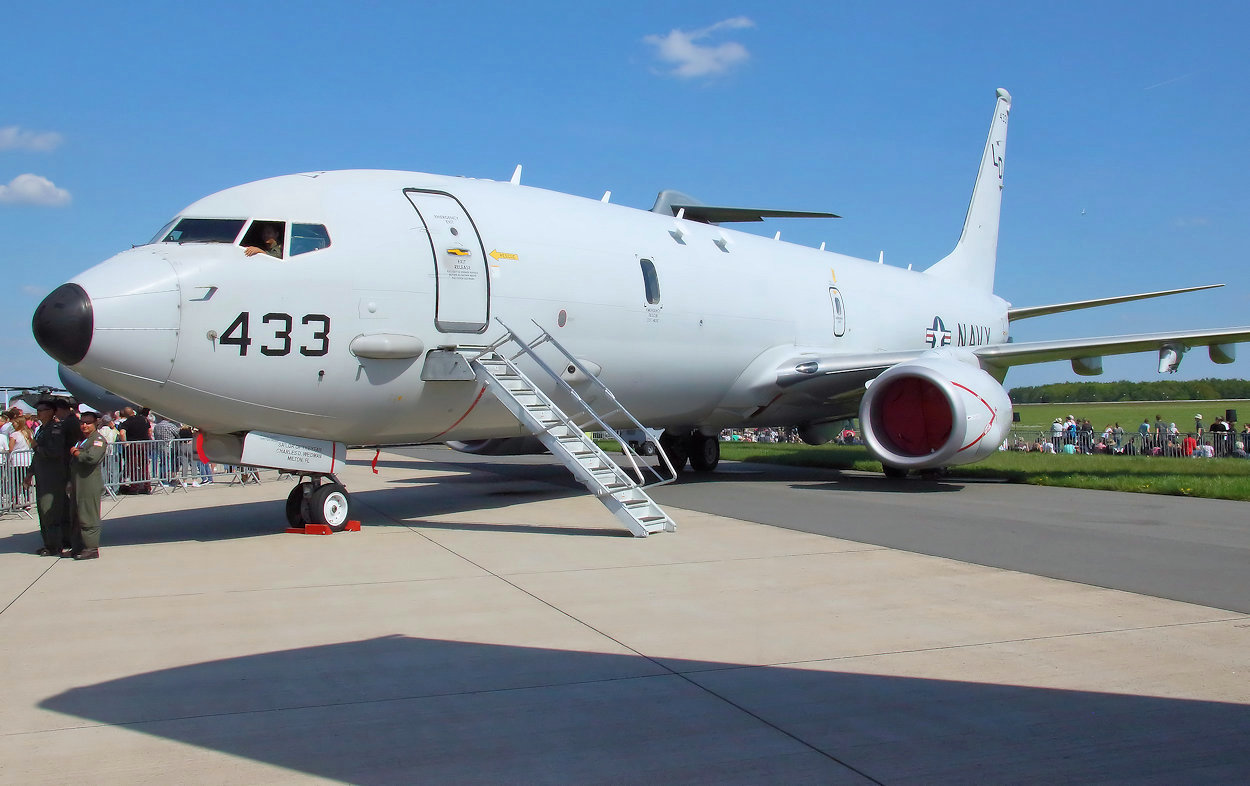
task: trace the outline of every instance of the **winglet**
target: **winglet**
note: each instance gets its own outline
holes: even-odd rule
[[[932,275],[957,279],[980,291],[992,292],[995,269],[1005,154],[1005,144],[1012,99],[1007,89],[999,88],[996,93],[997,99],[991,125],[962,233],[954,250],[946,257],[925,271]]]

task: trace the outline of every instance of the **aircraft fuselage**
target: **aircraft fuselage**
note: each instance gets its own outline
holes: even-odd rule
[[[831,413],[828,404],[779,396],[775,364],[808,348],[857,354],[1003,342],[1007,339],[1006,302],[992,295],[969,295],[958,282],[710,225],[510,183],[388,171],[344,171],[280,177],[228,189],[192,204],[171,225],[188,218],[237,222],[237,235],[226,242],[177,242],[159,234],[154,242],[123,252],[71,280],[89,294],[95,319],[90,349],[75,369],[108,389],[212,432],[256,429],[354,443],[445,441],[524,435],[517,421],[472,382],[422,381],[423,353],[441,346],[484,345],[503,332],[497,319],[525,334],[537,321],[591,367],[642,422],[657,426],[705,427],[796,424],[852,414],[863,380],[850,381],[848,412]],[[282,224],[286,255],[244,254],[252,226]],[[296,233],[323,226],[330,245],[298,254]],[[382,352],[352,344],[360,336],[381,336]],[[408,341],[410,356],[390,347],[397,337]]]

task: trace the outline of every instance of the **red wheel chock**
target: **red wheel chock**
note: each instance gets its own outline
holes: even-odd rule
[[[288,527],[285,533],[300,534],[327,535],[334,534],[329,526],[311,523],[302,528]],[[360,532],[362,523],[358,520],[349,520],[342,531],[351,532]]]

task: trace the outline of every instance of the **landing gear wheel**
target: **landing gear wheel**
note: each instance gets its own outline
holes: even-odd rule
[[[307,502],[316,487],[313,483],[305,481],[298,484],[293,488],[286,501],[286,516],[289,528],[304,528],[309,522],[307,515]]]
[[[671,436],[666,432],[660,439],[660,445],[678,476],[683,471],[688,459],[688,451],[686,440],[682,438]]]
[[[719,438],[705,435],[700,432],[695,432],[689,438],[689,456],[692,469],[701,472],[710,472],[717,466],[720,458]]]
[[[346,490],[342,485],[335,483],[327,483],[320,486],[313,492],[309,501],[309,510],[312,522],[329,527],[332,532],[340,532],[344,530],[348,521],[350,502],[350,498]]]
[[[908,470],[895,466],[883,464],[882,467],[885,477],[891,479],[905,479],[908,474]]]

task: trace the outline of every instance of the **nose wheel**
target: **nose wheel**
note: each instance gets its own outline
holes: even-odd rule
[[[305,529],[310,523],[328,527],[333,533],[345,530],[350,517],[350,496],[344,486],[333,475],[327,476],[309,476],[310,480],[303,480],[293,488],[287,499],[286,506],[286,516],[289,527]]]

